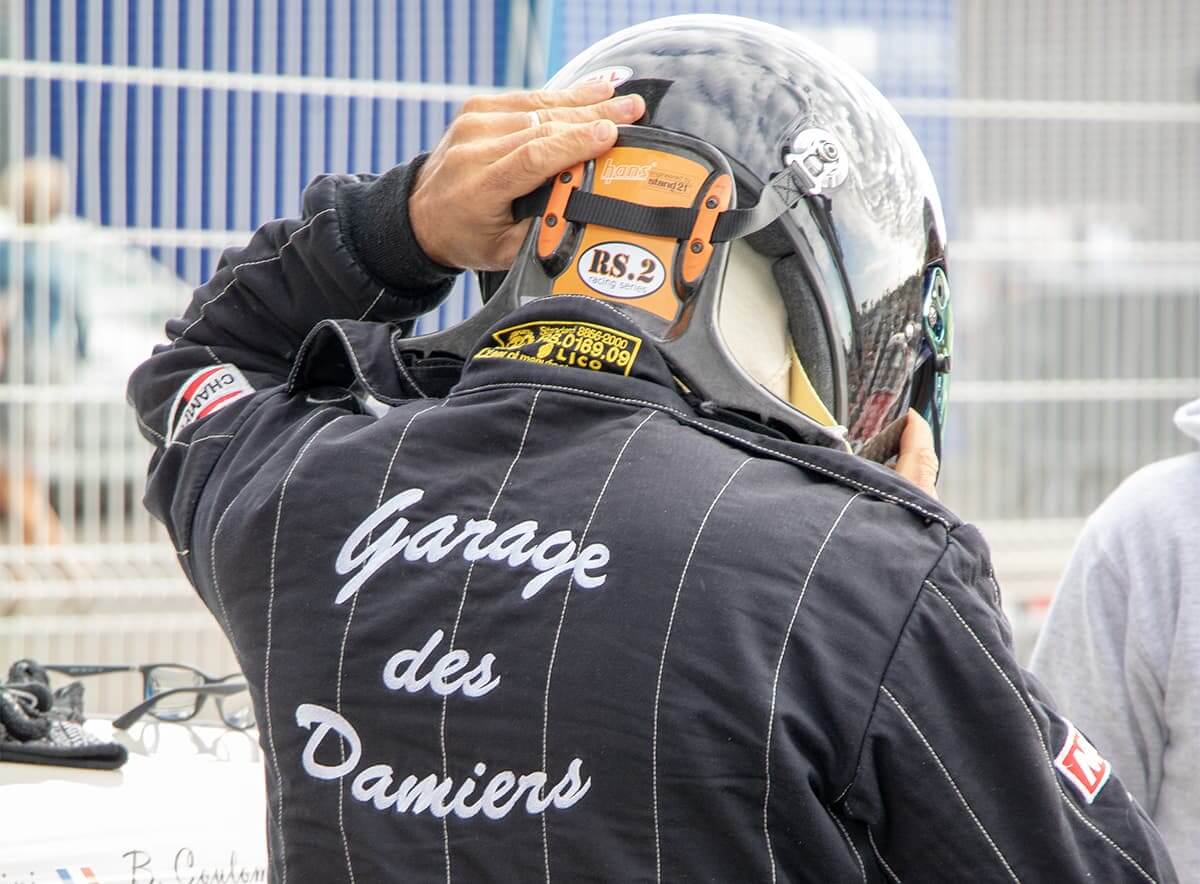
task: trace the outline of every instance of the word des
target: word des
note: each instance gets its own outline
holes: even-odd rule
[[[484,696],[500,684],[501,676],[491,674],[496,655],[485,652],[476,666],[466,672],[462,672],[470,662],[470,655],[463,649],[453,649],[440,656],[423,675],[422,670],[444,637],[444,631],[438,628],[420,650],[400,650],[389,659],[383,670],[383,682],[389,689],[417,693],[428,688],[438,695],[447,696],[459,691],[465,696],[475,698]]]

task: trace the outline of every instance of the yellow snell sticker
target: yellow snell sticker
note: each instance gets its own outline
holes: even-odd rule
[[[596,371],[606,371],[628,376],[636,360],[642,341],[638,337],[603,325],[569,321],[537,321],[502,329],[492,334],[495,345],[483,347],[474,356],[478,359],[508,359],[550,365],[581,368]]]

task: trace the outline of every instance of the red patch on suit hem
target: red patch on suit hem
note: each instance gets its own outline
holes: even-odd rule
[[[1055,767],[1076,790],[1087,803],[1091,804],[1107,782],[1111,774],[1111,766],[1073,724],[1067,721],[1068,727],[1067,738],[1054,761]]]

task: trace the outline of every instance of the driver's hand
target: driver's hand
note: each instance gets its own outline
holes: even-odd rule
[[[894,467],[895,471],[933,498],[937,499],[935,484],[938,475],[939,463],[935,449],[933,435],[928,423],[914,410],[910,409],[900,441],[900,452]]]
[[[634,94],[613,99],[611,83],[586,83],[565,91],[536,91],[474,97],[468,100],[420,171],[409,199],[409,218],[417,241],[432,260],[449,267],[479,270],[498,270],[510,268],[532,219],[515,224],[511,212],[512,201],[538,188],[549,178],[578,163],[598,157],[616,143],[618,123],[631,123],[644,115],[644,99]]]

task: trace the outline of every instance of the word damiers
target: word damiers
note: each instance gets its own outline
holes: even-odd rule
[[[473,775],[458,781],[432,773],[420,777],[411,773],[396,783],[396,772],[390,764],[374,763],[360,769],[351,781],[350,792],[355,800],[373,805],[376,810],[417,815],[428,812],[437,819],[452,815],[468,820],[479,814],[494,820],[502,819],[522,804],[527,814],[538,815],[552,807],[563,811],[579,802],[591,788],[591,778],[583,778],[581,759],[575,757],[557,783],[552,784],[544,771],[518,774],[510,770],[501,770],[490,775],[486,764],[478,761],[472,768]],[[302,755],[303,769],[312,777],[322,780],[339,780],[357,769],[362,759],[363,747],[358,731],[337,712],[317,704],[305,703],[296,708],[296,723],[311,732]],[[326,764],[317,759],[317,749],[330,733],[342,742],[345,759],[337,764]]]

